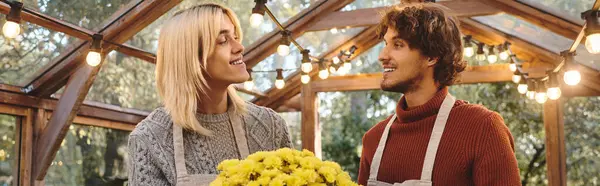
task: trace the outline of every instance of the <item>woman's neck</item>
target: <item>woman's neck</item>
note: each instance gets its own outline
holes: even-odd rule
[[[227,112],[228,106],[228,94],[227,89],[216,90],[212,89],[207,92],[206,96],[201,96],[199,105],[198,106],[197,112],[205,114],[219,114]]]

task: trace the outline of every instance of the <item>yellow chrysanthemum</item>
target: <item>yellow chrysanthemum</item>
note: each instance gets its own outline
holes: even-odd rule
[[[233,159],[229,160],[225,160],[220,163],[219,164],[217,167],[218,170],[222,170],[221,171],[234,166],[238,165],[240,161],[237,159]]]
[[[318,173],[324,177],[326,182],[330,183],[334,183],[337,175],[336,172],[336,171],[333,167],[323,166],[318,169]]]
[[[266,168],[277,168],[282,166],[283,162],[281,158],[277,156],[268,156],[264,159],[263,164],[264,164]]]

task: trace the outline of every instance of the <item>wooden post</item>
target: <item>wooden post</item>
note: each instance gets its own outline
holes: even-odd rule
[[[321,139],[321,130],[318,119],[318,105],[317,101],[318,101],[316,93],[312,89],[310,83],[302,86],[302,121],[301,132],[302,148],[314,152],[316,157],[322,158]]]
[[[21,121],[17,131],[20,136],[16,139],[20,141],[18,143],[14,143],[19,145],[19,154],[20,158],[19,165],[19,184],[22,186],[27,186],[31,185],[32,178],[31,174],[32,170],[33,132],[34,114],[33,109],[30,108],[26,110],[26,115]]]
[[[564,128],[564,120],[563,111],[564,103],[561,99],[555,101],[549,100],[544,104],[543,111],[543,118],[546,136],[546,153],[548,186],[566,186],[566,156],[565,151]]]

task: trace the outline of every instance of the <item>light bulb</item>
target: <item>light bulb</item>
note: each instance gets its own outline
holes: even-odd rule
[[[526,94],[527,97],[532,100],[536,98],[535,97],[536,93],[533,91],[528,91]]]
[[[253,81],[249,80],[251,81],[248,81],[244,82],[244,88],[247,90],[251,90],[254,88],[254,84]]]
[[[512,77],[512,81],[515,83],[519,83],[520,79],[521,81],[521,76],[519,75],[513,75]]]
[[[345,62],[343,66],[345,69],[346,70],[348,71],[352,69],[352,64],[348,62],[346,62],[346,64]]]
[[[571,70],[564,73],[564,82],[568,85],[577,85],[581,80],[581,74],[576,70]]]
[[[329,75],[329,74],[327,70],[323,70],[319,71],[319,77],[322,79],[327,79]]]
[[[339,57],[337,56],[335,56],[332,60],[334,64],[338,64],[340,61]]]
[[[593,33],[595,34],[591,34],[586,37],[585,46],[588,52],[592,54],[596,54],[600,53],[600,33]]]
[[[337,28],[333,28],[329,31],[333,34],[339,33],[338,32]]]
[[[335,67],[331,66],[330,68],[329,66],[329,72],[332,73],[332,74],[337,72],[337,68],[336,70]]]
[[[526,84],[519,84],[517,88],[519,93],[522,94],[526,94],[527,92],[528,85]]]
[[[250,17],[250,21],[251,27],[255,28],[259,26],[262,23],[263,19],[263,15],[257,13],[253,13]]]
[[[539,103],[544,103],[546,102],[548,98],[546,94],[546,92],[539,92],[535,94],[535,100]]]
[[[509,69],[511,72],[515,72],[517,69],[517,65],[515,63],[511,63],[510,65],[509,63]]]
[[[497,62],[498,58],[498,56],[494,55],[489,55],[487,58],[489,63],[493,64],[493,63]]]
[[[290,49],[288,45],[279,45],[277,49],[278,54],[281,56],[285,56],[289,55],[290,51]]]
[[[509,56],[508,52],[507,51],[503,51],[499,54],[499,58],[502,60],[507,60]]]
[[[486,58],[485,54],[477,54],[475,57],[477,61],[482,61],[486,59]]]
[[[342,75],[346,75],[349,71],[349,69],[346,69],[348,68],[344,65],[345,66],[340,67],[338,71],[338,74]]]
[[[464,55],[467,57],[472,57],[475,53],[475,52],[473,47],[468,47],[464,48]]]
[[[101,60],[101,54],[95,51],[89,51],[86,57],[86,60],[87,64],[93,67],[94,67],[100,64]]]
[[[308,73],[312,71],[313,68],[311,67],[313,67],[311,63],[302,63],[301,68],[302,72]]]
[[[3,34],[8,38],[14,38],[18,36],[20,32],[20,26],[18,23],[11,21],[7,21],[3,26],[2,31],[3,29]]]
[[[554,88],[548,88],[547,91],[547,97],[552,100],[556,100],[560,98],[561,94],[561,92],[560,88],[556,87],[552,87]]]
[[[277,89],[282,89],[285,85],[285,84],[284,80],[280,79],[278,79],[275,81],[275,85]]]
[[[304,84],[306,84],[310,82],[310,76],[306,74],[302,75],[301,76],[301,82]]]

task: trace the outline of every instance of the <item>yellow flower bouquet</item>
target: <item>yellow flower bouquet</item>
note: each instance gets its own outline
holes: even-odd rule
[[[352,181],[348,173],[343,171],[337,163],[329,161],[322,161],[313,155],[313,153],[307,150],[300,151],[287,148],[283,148],[275,151],[260,151],[250,155],[244,160],[231,159],[222,161],[217,168],[220,172],[217,178],[209,186],[237,186],[241,185],[256,186],[262,185],[277,186],[294,186],[298,185],[317,186],[329,186],[333,185],[344,186],[359,186]]]

